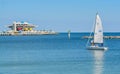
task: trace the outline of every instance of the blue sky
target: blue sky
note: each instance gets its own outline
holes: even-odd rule
[[[66,32],[69,30],[71,30],[73,32],[87,32],[91,31],[92,27],[94,23],[96,12],[98,12],[102,20],[105,33],[106,32],[119,32],[120,30],[120,1],[118,0],[114,1],[116,0],[0,0],[0,30],[6,30],[7,25],[12,24],[13,21],[26,21],[30,23],[38,25],[39,26],[35,29],[41,30],[44,29],[49,30],[51,29],[56,31],[59,32]]]

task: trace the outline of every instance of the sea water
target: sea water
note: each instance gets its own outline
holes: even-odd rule
[[[30,36],[0,36],[0,74],[120,74],[120,39],[107,39],[103,40],[106,42],[104,43],[109,49],[106,51],[97,51],[95,50],[91,51],[86,49],[86,44],[88,40],[88,39],[81,38],[84,36],[89,36],[89,33],[71,33],[71,37],[69,39],[67,33],[59,33],[61,34],[54,35],[50,35]],[[120,35],[120,33],[105,33],[105,35]]]

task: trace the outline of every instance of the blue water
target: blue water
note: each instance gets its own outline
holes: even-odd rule
[[[31,36],[0,36],[0,74],[120,74],[120,39],[105,39],[105,45],[110,48],[106,51],[90,51],[85,48],[87,41],[87,39],[83,39],[82,36],[85,36],[90,34],[88,33],[73,33],[72,32],[71,37],[69,40],[67,33],[61,33],[57,35],[51,35]],[[120,35],[120,33],[105,33],[105,35]]]

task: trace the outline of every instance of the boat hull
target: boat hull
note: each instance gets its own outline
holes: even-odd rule
[[[109,48],[105,47],[101,47],[95,46],[90,46],[88,47],[87,48],[87,49],[92,50],[107,50]]]

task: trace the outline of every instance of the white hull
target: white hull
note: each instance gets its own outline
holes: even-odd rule
[[[92,50],[107,50],[108,48],[107,47],[103,47],[95,46],[90,46],[88,47],[87,48],[87,49]]]

